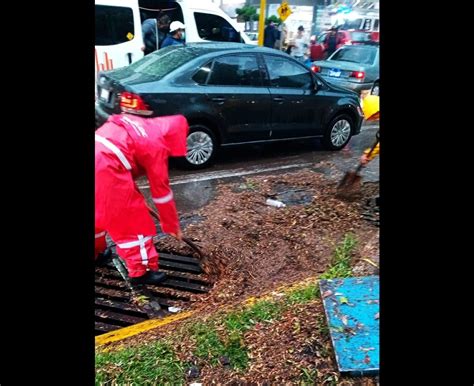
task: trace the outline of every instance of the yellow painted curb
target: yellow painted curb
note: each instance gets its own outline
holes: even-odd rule
[[[187,312],[184,312],[161,319],[155,319],[147,320],[143,322],[116,330],[100,335],[96,336],[95,341],[95,345],[99,346],[116,341],[118,341],[132,336],[152,329],[166,325],[175,321],[187,318],[193,314],[192,310]]]
[[[170,323],[190,317],[193,313],[193,311],[187,311],[161,319],[157,319],[147,320],[143,322],[106,333],[95,337],[95,345],[99,346],[124,339],[155,328],[161,327]],[[254,304],[255,302],[272,298],[279,293],[284,292],[284,293],[301,288],[313,282],[317,283],[317,277],[310,277],[300,282],[285,286],[280,287],[268,293],[257,298],[251,296],[239,304],[243,305],[248,307]],[[233,308],[238,307],[238,304],[234,304],[220,309],[224,311]]]

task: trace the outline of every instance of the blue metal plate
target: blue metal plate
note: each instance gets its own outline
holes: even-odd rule
[[[339,369],[341,373],[364,376],[369,375],[377,375],[379,371],[379,276],[368,276],[340,279],[320,280],[320,286],[322,298]]]

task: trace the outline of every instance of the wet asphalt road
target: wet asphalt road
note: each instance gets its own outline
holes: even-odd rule
[[[318,140],[312,140],[284,142],[262,145],[250,145],[235,147],[227,147],[222,149],[213,166],[199,171],[187,171],[178,169],[170,161],[170,180],[179,213],[182,218],[210,202],[214,196],[216,187],[220,184],[235,182],[244,177],[264,173],[269,175],[283,173],[300,169],[307,168],[326,173],[328,177],[338,181],[346,170],[354,170],[364,150],[372,145],[379,126],[377,124],[364,125],[360,134],[352,138],[347,146],[342,151],[334,152],[324,150]],[[363,181],[379,181],[379,157],[377,157],[362,171]],[[143,178],[138,181],[138,185],[145,196],[150,199],[150,192],[147,179]],[[319,168],[317,164],[322,161],[328,161],[336,166],[337,172]]]

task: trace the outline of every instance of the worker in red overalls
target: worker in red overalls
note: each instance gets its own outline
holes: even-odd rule
[[[168,157],[186,156],[186,141],[189,128],[185,117],[180,115],[152,118],[142,118],[134,115],[122,114],[111,116],[104,125],[95,132],[95,257],[106,249],[106,231],[115,243],[117,253],[126,262],[131,284],[157,284],[164,280],[166,276],[163,272],[158,272],[158,254],[153,243],[153,237],[156,233],[156,228],[144,198],[135,185],[134,179],[145,174],[149,181],[153,200],[159,213],[162,231],[178,238],[182,238],[177,211],[168,179]]]

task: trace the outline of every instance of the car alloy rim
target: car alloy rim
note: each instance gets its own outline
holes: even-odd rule
[[[211,158],[213,151],[213,143],[211,137],[206,133],[201,131],[197,131],[190,134],[187,138],[187,153],[186,158],[191,164],[196,165],[200,165],[206,162]]]
[[[334,125],[331,131],[331,141],[334,146],[341,146],[348,140],[350,136],[351,128],[350,123],[346,120],[342,119],[342,120],[337,121]]]

